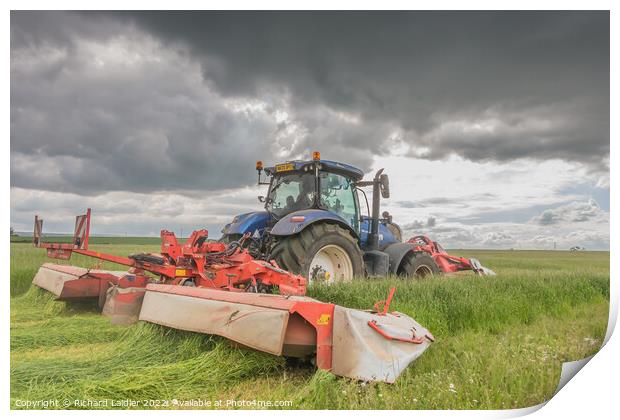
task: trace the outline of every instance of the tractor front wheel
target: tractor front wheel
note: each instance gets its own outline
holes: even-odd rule
[[[398,271],[398,275],[403,277],[422,278],[429,276],[437,275],[441,272],[439,268],[432,257],[426,253],[420,252],[416,252],[408,254],[404,257],[399,270]]]
[[[354,277],[362,276],[364,268],[363,255],[355,239],[349,231],[335,224],[327,223],[312,224],[298,234],[280,239],[273,248],[269,260],[274,259],[283,268],[294,273],[304,275],[310,283],[318,282],[331,284],[331,283],[350,280]]]

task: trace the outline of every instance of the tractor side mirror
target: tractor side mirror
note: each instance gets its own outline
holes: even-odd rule
[[[390,196],[389,183],[389,179],[387,174],[381,174],[380,177],[380,186],[381,196],[384,198],[389,198]]]

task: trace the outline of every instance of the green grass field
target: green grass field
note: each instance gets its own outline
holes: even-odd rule
[[[454,251],[464,256],[476,257],[499,274],[494,278],[480,278],[474,275],[443,276],[419,281],[361,279],[345,285],[312,288],[308,295],[346,306],[365,309],[385,296],[391,284],[398,287],[391,309],[407,313],[432,331],[437,341],[392,384],[361,383],[302,366],[291,366],[282,358],[230,346],[224,339],[172,330],[142,322],[128,327],[112,325],[90,305],[69,305],[52,300],[50,295],[29,285],[40,264],[46,260],[44,251],[23,243],[11,243],[11,408],[22,408],[24,401],[67,400],[72,407],[80,408],[76,400],[104,401],[108,405],[121,400],[147,401],[158,408],[173,408],[168,401],[203,400],[230,409],[229,401],[290,401],[288,408],[313,409],[483,409],[519,408],[538,404],[550,398],[557,385],[562,362],[583,358],[599,350],[607,327],[609,300],[609,252],[491,251]],[[117,239],[106,245],[104,238],[91,248],[122,255],[140,251],[157,251],[158,243]],[[91,267],[96,261],[75,255],[70,264]],[[107,263],[103,268],[119,268]]]

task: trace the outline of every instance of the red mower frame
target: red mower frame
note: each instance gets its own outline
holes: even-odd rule
[[[137,254],[126,257],[117,256],[88,249],[91,210],[87,209],[86,214],[77,216],[72,243],[46,243],[42,241],[42,230],[43,220],[36,215],[33,242],[35,247],[46,249],[48,257],[57,259],[68,260],[75,253],[130,267],[131,281],[126,281],[128,276],[118,277],[112,284],[122,287],[144,287],[149,283],[159,283],[203,287],[239,292],[253,291],[263,292],[277,286],[279,294],[292,295],[306,295],[306,281],[304,277],[292,274],[279,268],[275,262],[268,262],[254,259],[242,246],[245,236],[235,245],[208,241],[208,231],[204,229],[194,231],[184,244],[179,243],[174,233],[166,230],[161,230],[161,254]],[[147,272],[154,274],[160,278],[150,277]]]
[[[455,273],[455,272],[471,270],[481,276],[486,275],[494,275],[495,273],[491,270],[482,266],[477,259],[460,257],[450,255],[445,251],[441,245],[424,235],[417,235],[406,241],[414,246],[412,248],[414,252],[423,252],[429,254],[433,259],[441,272],[446,273]]]

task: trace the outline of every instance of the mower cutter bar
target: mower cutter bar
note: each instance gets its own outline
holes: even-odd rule
[[[254,259],[242,245],[246,237],[230,244],[207,241],[207,230],[194,231],[184,244],[179,244],[173,232],[161,230],[161,254],[138,254],[124,258],[87,249],[91,215],[89,209],[86,214],[76,218],[76,229],[71,243],[42,243],[42,220],[35,218],[34,246],[47,249],[48,256],[65,259],[76,253],[127,266],[127,272],[90,269],[47,263],[42,265],[33,280],[34,284],[53,293],[58,300],[95,299],[114,323],[131,323],[141,320],[177,329],[221,336],[241,345],[276,355],[314,359],[318,368],[328,370],[337,375],[368,381],[394,382],[400,373],[430,345],[432,335],[413,319],[404,314],[388,311],[395,289],[390,290],[387,300],[376,303],[374,311],[362,311],[322,302],[306,297],[306,278],[281,269],[276,263]],[[147,271],[159,277],[148,276]]]
[[[345,308],[331,303],[325,303],[303,296],[285,296],[268,294],[238,293],[206,288],[192,288],[170,285],[148,284],[146,290],[139,319],[171,328],[194,332],[219,335],[241,345],[272,354],[304,358],[316,354],[316,366],[338,375],[366,381],[381,381],[393,383],[402,371],[430,345],[433,336],[427,330],[407,315],[398,312],[382,313]]]

